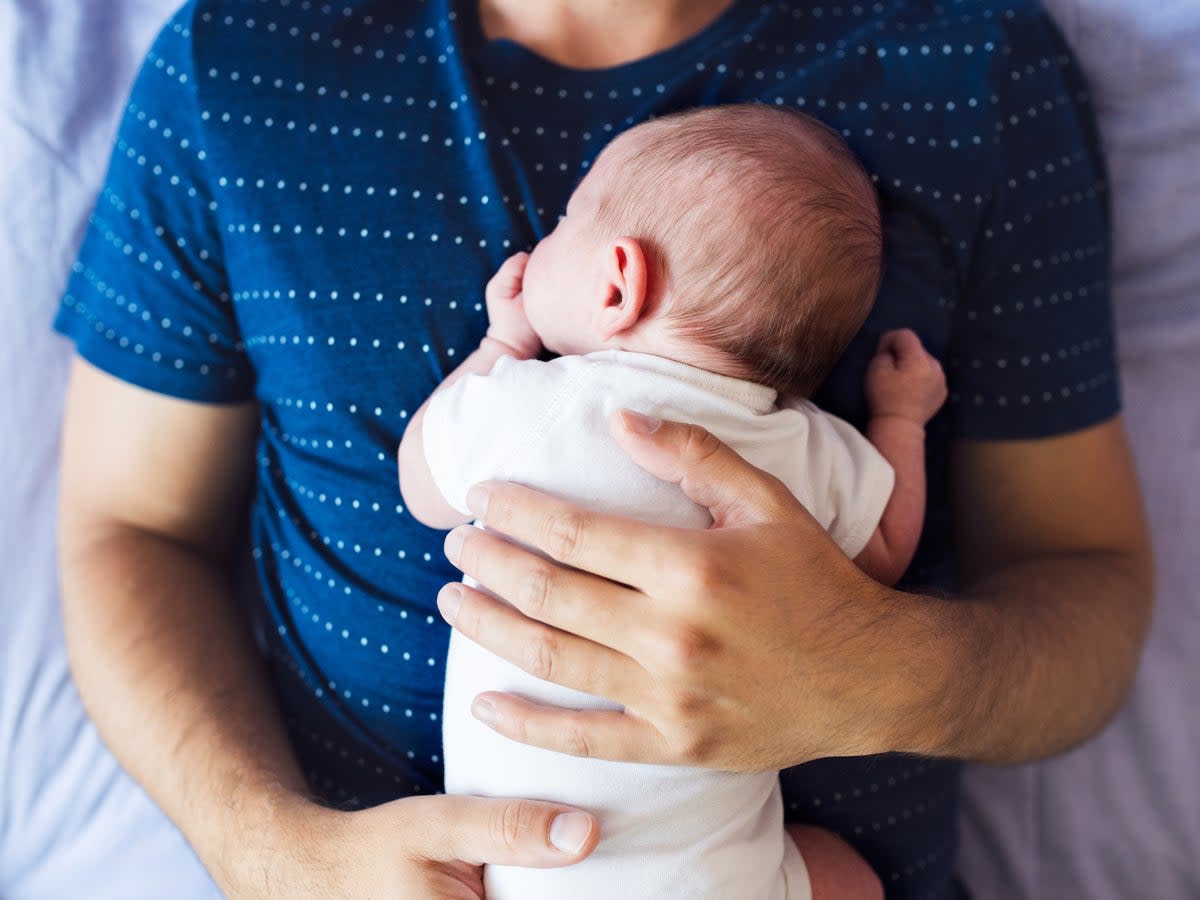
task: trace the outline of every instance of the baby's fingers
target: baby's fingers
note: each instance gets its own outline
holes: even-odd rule
[[[866,377],[869,382],[874,379],[891,377],[897,370],[897,360],[890,352],[881,349],[870,361],[866,373]]]
[[[523,271],[529,259],[530,253],[526,251],[520,251],[509,256],[502,265],[500,270],[513,270],[519,273]]]
[[[510,256],[500,267],[488,283],[486,289],[486,294],[489,299],[512,299],[521,293],[524,274],[530,253],[523,251]]]
[[[889,354],[901,364],[924,354],[924,349],[919,338],[913,330],[905,328],[887,332],[881,338],[876,352]]]
[[[507,258],[501,266],[497,273],[497,278],[512,279],[518,282],[522,279],[530,254],[524,251],[521,251]]]

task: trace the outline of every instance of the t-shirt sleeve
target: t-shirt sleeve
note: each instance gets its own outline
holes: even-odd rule
[[[564,360],[550,363],[501,357],[488,375],[466,375],[433,397],[425,413],[422,430],[425,455],[434,483],[448,504],[463,515],[470,515],[465,498],[471,486],[486,480],[511,480],[512,468],[554,421],[555,410],[568,398],[572,379]]]
[[[209,188],[203,112],[197,94],[199,81],[193,69],[191,32],[192,4],[187,4],[168,22],[149,52],[134,85],[118,131],[104,185],[88,225],[55,322],[56,329],[73,340],[80,355],[94,365],[123,380],[154,391],[194,401],[227,403],[251,399],[254,381],[234,317],[222,259],[218,204]]]
[[[883,516],[894,486],[894,472],[891,466],[861,432],[840,418],[811,407],[808,457],[813,460],[822,460],[820,470],[824,477],[823,501],[826,514],[813,513],[820,519],[828,518],[827,530],[832,538],[849,558],[854,559],[862,552]]]
[[[993,188],[987,197],[964,294],[956,312],[955,331],[949,367],[952,416],[958,436],[976,439],[1029,439],[1068,432],[1101,422],[1119,411],[1110,291],[1110,223],[1104,166],[1088,92],[1076,63],[1048,17],[1033,4],[1003,13],[1008,42],[995,47]]]

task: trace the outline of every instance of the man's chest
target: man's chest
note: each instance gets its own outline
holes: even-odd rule
[[[835,104],[829,73],[795,55],[761,80],[742,64],[761,50],[734,46],[715,51],[713,60],[725,75],[697,67],[604,91],[604,84],[559,88],[513,73],[489,74],[467,59],[436,59],[417,35],[387,46],[400,69],[426,58],[427,76],[388,86],[370,52],[343,54],[336,66],[316,69],[300,58],[272,61],[276,90],[267,109],[256,93],[224,86],[209,125],[216,215],[234,314],[257,379],[260,400],[295,394],[375,393],[381,385],[399,408],[412,409],[473,349],[486,326],[482,287],[506,256],[529,246],[551,229],[575,183],[607,140],[636,121],[699,102],[770,101],[802,107],[840,128],[877,176],[886,211],[887,268],[878,303],[861,334],[817,398],[825,407],[854,421],[861,420],[861,375],[879,334],[892,327],[914,327],[936,355],[947,353],[960,286],[962,248],[949,241],[961,211],[951,200],[953,187],[922,176],[914,181],[912,151],[893,146],[903,133],[863,124],[880,118],[879,84],[846,80]]]

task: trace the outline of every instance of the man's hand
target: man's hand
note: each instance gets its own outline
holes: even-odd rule
[[[440,795],[404,798],[359,812],[337,812],[300,800],[279,820],[278,851],[245,868],[245,879],[221,886],[233,900],[256,898],[389,898],[393,900],[484,900],[483,865],[496,864],[541,868],[569,865],[587,856],[595,847],[600,832],[594,817],[556,804],[534,801]]]
[[[542,348],[541,340],[530,324],[524,308],[522,290],[524,273],[529,257],[528,252],[520,252],[509,257],[489,281],[485,290],[486,306],[489,318],[487,336],[506,345],[519,359],[528,359],[538,356]]]
[[[461,633],[537,676],[622,703],[625,712],[560,710],[499,693],[481,694],[472,712],[515,740],[577,755],[748,771],[769,770],[824,756],[874,753],[905,745],[900,728],[938,687],[927,679],[912,679],[913,689],[880,697],[880,684],[907,682],[883,665],[912,672],[920,657],[919,647],[883,652],[895,635],[876,625],[913,600],[876,584],[853,565],[781,482],[749,464],[698,426],[663,424],[658,435],[643,434],[648,420],[626,412],[613,433],[639,464],[663,479],[679,483],[692,499],[710,509],[715,523],[709,531],[661,528],[628,519],[592,513],[517,486],[494,484],[472,495],[473,511],[489,527],[550,556],[560,566],[486,531],[468,527],[450,533],[446,553],[467,573],[516,609],[459,583],[445,587],[438,600],[444,615]]]

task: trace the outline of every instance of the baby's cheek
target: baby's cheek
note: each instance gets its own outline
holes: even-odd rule
[[[521,289],[526,307],[539,306],[546,289],[547,273],[542,259],[538,254],[538,248],[536,248],[531,256],[524,271]]]
[[[523,290],[522,300],[525,314],[530,324],[541,337],[545,329],[552,328],[552,323],[549,319],[547,304],[539,282],[530,285],[527,281]]]

